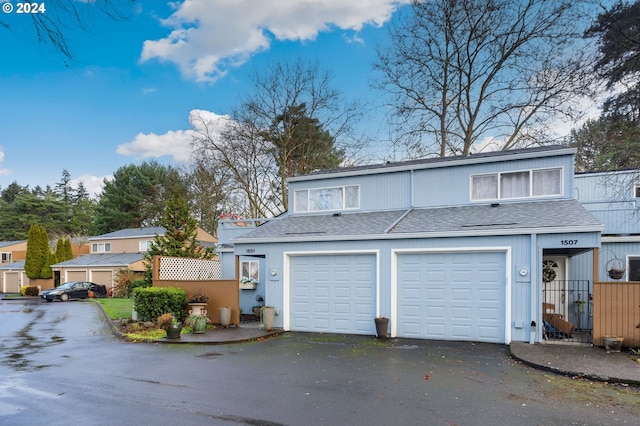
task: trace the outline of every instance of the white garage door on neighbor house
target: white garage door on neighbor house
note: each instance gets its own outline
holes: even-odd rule
[[[375,334],[374,320],[376,313],[376,255],[363,254],[351,255],[344,255],[317,255],[291,256],[290,263],[290,328],[294,331],[322,332],[354,334]]]
[[[443,340],[456,340],[505,343],[505,293],[506,280],[504,252],[456,252],[452,253],[404,253],[397,256],[397,337]]]

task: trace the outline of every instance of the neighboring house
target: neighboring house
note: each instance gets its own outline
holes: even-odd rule
[[[24,270],[24,260],[20,260],[16,262],[0,264],[0,292],[5,293],[20,293],[20,286],[28,286],[30,281]]]
[[[223,228],[219,232],[223,279],[233,275],[228,257],[258,261],[259,287],[252,292],[265,298],[266,304],[277,307],[276,325],[287,330],[375,335],[374,317],[389,317],[391,337],[509,343],[513,341],[541,341],[546,333],[543,325],[543,305],[551,305],[543,279],[543,262],[558,261],[563,270],[554,273],[590,280],[590,270],[574,270],[573,259],[600,246],[602,223],[574,199],[574,149],[556,146],[326,170],[288,179],[290,212],[256,227],[241,227],[229,241]],[[573,301],[556,295],[554,310],[561,312]],[[568,298],[579,297],[573,291]]]
[[[26,254],[27,240],[21,240],[19,241],[14,241],[0,242],[0,264],[12,263],[20,260],[24,260]]]
[[[574,179],[575,185],[575,197],[583,206],[604,224],[598,261],[599,271],[598,281],[613,281],[607,271],[614,266],[624,271],[623,275],[615,280],[640,282],[640,170],[635,170],[577,174]],[[593,258],[588,256],[582,259],[587,268],[592,268]]]
[[[51,266],[54,273],[59,275],[59,282],[76,281],[89,281],[107,286],[110,290],[115,285],[114,280],[118,271],[124,269],[142,273],[145,269],[144,254],[153,242],[156,235],[163,235],[167,230],[163,227],[146,227],[125,229],[89,238],[90,253],[65,262],[58,263]],[[202,246],[214,246],[218,239],[198,227],[197,239]]]
[[[27,239],[22,241],[0,242],[0,254],[1,258],[0,265],[0,291],[10,293],[16,293],[20,291],[20,287],[29,285],[30,281],[24,270],[24,260],[26,256],[27,244]],[[84,244],[75,244],[71,244],[73,256],[79,256],[88,253],[88,246]]]
[[[21,285],[27,285],[29,281],[24,272],[24,260],[26,252],[27,242],[25,239],[20,241],[14,241],[0,242],[0,292],[7,293],[14,293],[19,292]]]

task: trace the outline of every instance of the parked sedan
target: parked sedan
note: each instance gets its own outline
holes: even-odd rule
[[[45,290],[40,293],[40,297],[48,302],[54,301],[55,300],[66,301],[74,299],[85,299],[89,297],[89,291],[92,291],[95,297],[105,296],[107,294],[105,286],[90,282],[74,281],[65,283],[53,289]]]

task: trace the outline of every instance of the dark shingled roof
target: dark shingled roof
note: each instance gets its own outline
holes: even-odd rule
[[[95,254],[88,254],[63,262],[58,263],[51,266],[60,267],[65,267],[80,266],[84,267],[107,266],[114,266],[125,267],[144,258],[144,253],[97,253]]]
[[[124,229],[101,235],[97,236],[90,237],[89,240],[108,239],[131,238],[149,237],[153,237],[156,235],[163,235],[166,233],[166,229],[163,227],[148,227],[144,228],[134,228]]]
[[[374,212],[288,216],[267,223],[231,241],[237,243],[249,243],[260,240],[269,241],[305,240],[310,241],[332,238],[344,240],[355,239],[415,237],[446,236],[447,233],[472,236],[481,233],[517,233],[518,228],[528,233],[533,229],[551,228],[564,230],[557,232],[571,232],[578,228],[588,228],[595,230],[602,227],[601,223],[579,203],[574,200],[557,200],[489,205],[468,205],[452,207],[428,208]]]

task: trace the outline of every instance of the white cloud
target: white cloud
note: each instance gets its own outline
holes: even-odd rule
[[[112,175],[101,177],[86,174],[74,179],[70,181],[71,186],[77,188],[79,182],[82,182],[86,190],[91,198],[95,198],[102,192],[104,185],[104,180],[106,179],[109,181],[114,180]]]
[[[181,163],[187,163],[190,159],[191,152],[192,130],[180,130],[176,131],[169,131],[161,136],[154,133],[145,134],[140,132],[133,141],[119,145],[116,150],[116,153],[127,156],[134,156],[140,158],[157,158],[168,155],[173,157],[174,161]]]
[[[0,175],[4,175],[7,176],[10,174],[10,170],[2,167],[1,166],[4,161],[4,159],[5,155],[2,147],[0,147]]]
[[[358,32],[366,25],[381,26],[390,19],[395,9],[411,0],[363,0],[355,1],[333,0],[319,0],[312,2],[302,2],[298,0],[238,0],[231,2],[227,0],[186,0],[179,4],[175,4],[175,12],[161,23],[172,29],[167,37],[157,40],[148,40],[144,42],[140,60],[144,62],[153,59],[176,63],[184,77],[201,82],[211,82],[223,76],[229,68],[244,63],[252,54],[268,49],[273,39],[284,41],[303,41],[315,39],[319,33],[335,28]]]
[[[226,115],[222,116],[209,111],[194,109],[189,114],[189,121],[193,129],[170,131],[160,135],[153,133],[146,134],[140,133],[130,142],[119,145],[116,150],[118,154],[140,158],[159,158],[165,156],[172,156],[175,162],[180,163],[186,163],[190,161],[192,151],[191,144],[196,132],[202,132],[214,137],[220,133],[230,118]]]

